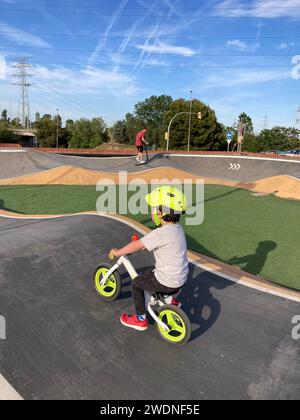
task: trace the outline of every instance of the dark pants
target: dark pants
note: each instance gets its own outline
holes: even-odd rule
[[[146,313],[144,292],[146,291],[152,295],[154,293],[161,293],[171,295],[176,294],[182,288],[169,288],[159,283],[156,278],[153,272],[151,272],[138,277],[132,281],[132,294],[134,302],[135,308],[137,314],[141,315]]]

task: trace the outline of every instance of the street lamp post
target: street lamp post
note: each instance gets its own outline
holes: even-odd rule
[[[59,144],[59,109],[56,109],[57,113],[57,126],[56,141],[56,147],[58,150]]]
[[[170,139],[170,134],[171,126],[174,120],[180,115],[186,115],[190,114],[190,112],[180,112],[176,114],[171,120],[168,127],[168,132],[166,133],[167,147],[167,152],[169,151]],[[192,116],[193,115],[197,115],[197,118],[200,120],[202,120],[202,112],[198,112],[196,113],[191,113]]]
[[[193,95],[192,97],[193,93],[194,92],[190,91],[191,96],[190,103],[190,113],[189,126],[188,143],[188,151],[190,151],[191,135],[191,130],[192,114],[192,113]]]

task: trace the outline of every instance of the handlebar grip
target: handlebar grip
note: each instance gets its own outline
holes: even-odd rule
[[[115,257],[111,251],[108,256],[108,257],[110,260],[114,260],[115,258]]]

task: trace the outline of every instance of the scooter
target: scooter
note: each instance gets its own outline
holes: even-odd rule
[[[149,158],[147,146],[145,146],[146,160],[141,162],[137,162],[136,166],[141,166],[146,164],[150,162],[150,159]],[[137,159],[136,156],[135,159]]]
[[[185,345],[189,340],[191,335],[191,324],[189,318],[183,310],[177,306],[165,303],[166,295],[161,293],[155,293],[152,295],[145,291],[145,299],[148,312],[156,323],[158,332],[161,338],[170,344],[177,346]],[[139,276],[128,257],[124,256],[117,261],[115,265],[103,264],[99,265],[96,269],[93,276],[93,280],[96,291],[101,299],[108,302],[116,300],[120,295],[122,286],[122,282],[118,270],[123,264],[133,282]],[[116,257],[109,253],[109,259],[112,260]]]

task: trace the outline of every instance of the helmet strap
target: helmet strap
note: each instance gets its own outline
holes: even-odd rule
[[[153,214],[152,212],[153,218],[153,220],[156,227],[161,227],[161,221],[158,215],[157,210],[158,209],[154,209]]]

